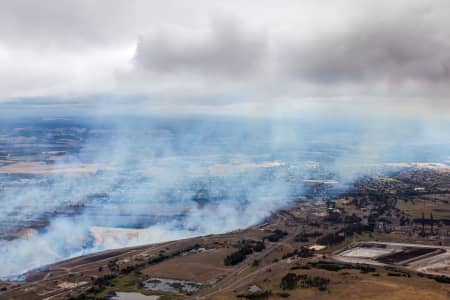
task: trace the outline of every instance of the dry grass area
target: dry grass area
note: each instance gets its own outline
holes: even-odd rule
[[[403,300],[414,299],[431,300],[448,299],[448,289],[442,289],[439,285],[428,282],[424,284],[423,280],[411,279],[407,280],[389,277],[375,278],[360,278],[349,283],[340,286],[338,285],[331,289],[331,293],[324,295],[316,294],[315,297],[302,299],[358,299],[383,300],[389,299],[392,300]]]
[[[427,281],[417,277],[407,278],[408,279],[388,276],[386,272],[382,270],[378,271],[379,276],[374,276],[370,274],[362,274],[353,270],[349,271],[333,272],[317,270],[295,271],[299,274],[307,274],[311,276],[320,276],[324,278],[330,279],[330,285],[326,291],[321,291],[315,288],[298,288],[291,290],[284,290],[280,288],[280,282],[282,277],[289,271],[289,267],[284,269],[275,270],[276,274],[273,274],[274,270],[269,274],[262,274],[262,276],[255,276],[252,281],[265,290],[272,290],[272,296],[266,299],[287,299],[280,296],[283,292],[289,294],[288,299],[317,300],[327,300],[338,299],[359,300],[363,299],[374,300],[409,300],[413,299],[428,300],[433,300],[448,299],[448,294],[450,289],[429,280]],[[232,291],[219,292],[210,299],[220,300],[225,299],[236,299],[237,295],[247,293],[248,283],[244,282],[242,286]]]
[[[413,218],[421,218],[423,213],[428,218],[432,212],[434,219],[450,219],[450,203],[449,205],[450,198],[450,194],[439,194],[431,196],[426,195],[405,200],[401,199],[397,201],[397,208],[404,212],[408,215]]]
[[[233,269],[224,265],[222,260],[234,250],[226,247],[221,249],[212,249],[205,252],[176,257],[172,259],[146,268],[141,271],[144,274],[149,276],[176,279],[180,279],[201,282],[205,282],[226,274],[226,273]]]

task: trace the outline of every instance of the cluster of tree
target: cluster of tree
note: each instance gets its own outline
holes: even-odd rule
[[[329,212],[327,216],[323,219],[327,222],[335,224],[339,224],[341,223],[348,224],[352,224],[359,223],[363,220],[361,218],[354,214],[353,214],[349,216],[341,216],[343,215],[339,212]]]
[[[252,245],[251,246],[252,250],[256,252],[260,252],[265,249],[265,245],[264,242],[260,241],[258,241]]]
[[[319,276],[299,275],[300,279],[299,284],[301,288],[309,288],[313,287],[317,288],[321,291],[323,291],[327,290],[328,285],[330,281],[328,278],[324,278]]]
[[[321,245],[330,246],[341,243],[342,242],[345,240],[345,236],[342,233],[338,232],[331,232],[333,233],[329,233],[323,236],[317,240],[317,244]]]
[[[200,245],[198,244],[196,244],[190,247],[180,249],[169,254],[166,254],[160,253],[158,257],[154,257],[149,259],[147,262],[150,265],[156,264],[166,260],[183,254],[184,253],[191,251],[200,247]]]
[[[118,272],[119,270],[119,265],[117,263],[118,259],[114,259],[114,260],[109,261],[107,266],[108,266],[109,271],[112,272]]]
[[[333,212],[329,212],[327,216],[324,219],[324,221],[334,224],[339,224],[343,222],[343,221],[342,217],[340,213]]]
[[[137,264],[139,265],[134,265],[126,266],[126,267],[121,269],[120,272],[122,274],[126,275],[138,270],[140,268],[145,266],[145,264]]]
[[[346,236],[353,236],[354,233],[360,234],[364,232],[373,231],[373,225],[365,225],[360,223],[356,223],[354,224],[350,224],[346,226],[340,230],[336,232],[329,233],[321,237],[317,240],[317,243],[321,245],[330,246],[338,244],[344,241]]]
[[[442,275],[438,276],[434,276],[433,279],[438,282],[443,283],[445,283],[450,284],[450,277]]]
[[[310,264],[308,265],[314,268],[321,269],[329,271],[335,271],[335,272],[346,269],[353,269],[360,270],[362,274],[363,273],[367,273],[374,272],[377,270],[375,268],[365,264],[359,264],[341,263],[325,261],[320,260],[322,261],[308,263]]]
[[[110,274],[99,277],[94,281],[94,285],[99,287],[103,287],[108,286],[112,284],[112,280],[116,278],[117,276],[115,275]]]
[[[388,272],[387,274],[388,276],[399,277],[410,277],[410,274],[409,273],[397,272]]]
[[[361,222],[362,220],[361,218],[354,214],[350,215],[352,216],[348,216],[348,215],[344,217],[344,223],[349,224],[356,224]]]
[[[101,277],[98,277],[94,282],[93,286],[84,293],[81,294],[77,296],[71,297],[70,296],[69,300],[105,300],[110,298],[109,296],[101,297],[98,296],[98,294],[105,290],[108,286],[112,286],[113,284],[113,280],[118,276],[110,274],[108,274]]]
[[[296,235],[294,239],[295,242],[305,242],[303,243],[309,242],[309,238],[313,238],[318,237],[322,235],[322,233],[316,231],[314,232],[303,232],[299,234]]]
[[[365,225],[360,223],[357,223],[353,224],[349,224],[339,231],[343,233],[344,233],[345,236],[353,236],[353,234],[361,234],[364,232],[369,232],[373,231],[373,226],[369,225]]]
[[[400,219],[400,226],[410,225],[408,224],[410,224],[410,220],[409,218],[402,215]]]
[[[369,204],[368,199],[367,197],[354,197],[351,202],[351,204],[359,208],[366,208],[368,205]]]
[[[307,270],[311,269],[311,266],[309,265],[297,265],[293,266],[289,269],[292,270]]]
[[[320,228],[320,226],[321,226],[319,222],[315,220],[311,220],[307,222],[307,226],[308,225],[312,227],[315,227]]]
[[[244,252],[240,250],[235,252],[234,252],[226,257],[225,257],[224,261],[224,265],[226,266],[235,265],[241,262],[246,259],[247,254]]]
[[[298,275],[294,273],[287,273],[281,280],[281,285],[280,283],[281,288],[290,290],[294,289],[298,287],[303,288],[309,288],[313,287],[317,288],[322,291],[327,290],[328,285],[330,281],[328,278],[324,278],[319,276],[311,276],[304,274]]]
[[[247,255],[251,254],[254,252],[259,252],[265,249],[265,246],[263,242],[259,241],[246,240],[238,243],[236,246],[238,250],[227,256],[224,260],[224,265],[226,266],[235,265],[241,262],[246,259]]]
[[[303,258],[305,258],[312,257],[314,253],[314,250],[312,250],[306,247],[301,247],[299,251],[299,249],[296,249],[292,252],[286,254],[282,256],[282,259],[285,259],[293,256],[297,256]]]
[[[281,279],[281,283],[280,285],[282,289],[287,289],[291,290],[296,288],[298,285],[298,283],[299,279],[297,274],[293,273],[288,273]]]
[[[272,296],[272,291],[268,290],[270,291],[262,291],[251,293],[245,294],[241,294],[237,295],[238,298],[253,299],[258,300],[269,299],[270,296]]]
[[[279,229],[276,229],[274,232],[269,235],[263,238],[265,239],[262,240],[269,240],[271,242],[277,242],[288,234],[288,233],[283,231]]]

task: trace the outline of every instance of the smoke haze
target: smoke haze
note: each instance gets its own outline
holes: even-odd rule
[[[388,124],[375,121],[353,119],[320,121],[313,117],[300,119],[198,118],[163,117],[143,117],[104,118],[93,121],[76,118],[50,120],[28,119],[3,123],[2,149],[11,154],[4,159],[14,160],[25,154],[31,162],[36,155],[52,167],[52,173],[25,174],[3,171],[17,164],[2,163],[1,217],[2,234],[28,228],[36,228],[36,233],[26,234],[13,240],[5,239],[0,242],[2,271],[1,276],[10,276],[66,258],[99,250],[164,241],[214,233],[219,233],[246,227],[260,222],[272,212],[288,205],[293,201],[310,195],[308,180],[334,180],[338,182],[324,190],[324,196],[342,192],[359,176],[387,169],[388,163],[435,162],[446,164],[449,158],[448,136],[430,136],[429,131],[436,132],[429,125],[416,121],[392,121]],[[55,157],[55,147],[66,154]],[[31,170],[47,170],[32,164]],[[21,150],[24,143],[29,146]]]

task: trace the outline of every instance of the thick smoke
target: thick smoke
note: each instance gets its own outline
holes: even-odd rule
[[[24,220],[48,216],[49,223],[36,234],[9,241],[2,239],[0,262],[2,266],[1,276],[10,276],[66,258],[99,250],[164,241],[214,233],[219,233],[246,227],[261,221],[272,212],[307,194],[308,188],[304,179],[335,179],[343,189],[357,177],[374,171],[373,166],[384,162],[445,161],[449,155],[448,138],[444,135],[430,136],[429,132],[438,132],[420,122],[356,120],[318,122],[315,115],[309,120],[244,119],[172,118],[168,119],[146,118],[122,118],[100,129],[97,124],[82,124],[89,132],[80,151],[57,163],[55,169],[80,165],[95,165],[100,169],[93,173],[50,175],[30,179],[25,185],[14,186],[1,191],[1,222],[21,226]]]
[[[2,276],[17,274],[68,257],[107,248],[113,248],[227,231],[255,224],[276,209],[287,204],[290,199],[285,170],[275,169],[282,164],[274,161],[269,151],[259,152],[256,144],[270,146],[262,139],[261,130],[254,127],[241,130],[236,126],[237,134],[230,134],[228,127],[234,122],[170,120],[165,124],[154,122],[135,123],[125,120],[107,129],[107,139],[97,137],[95,128],[79,153],[56,164],[55,170],[69,166],[94,165],[101,169],[94,174],[47,175],[36,178],[28,178],[26,183],[6,188],[1,194],[2,213],[0,217],[5,226],[20,228],[25,220],[48,218],[50,223],[34,235],[10,241],[4,240],[0,242],[1,250]],[[130,236],[120,233],[106,234],[97,228],[139,228],[139,234]],[[256,129],[259,133],[251,138],[249,129]]]

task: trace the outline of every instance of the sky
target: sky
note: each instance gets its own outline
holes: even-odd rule
[[[184,1],[120,0],[88,1],[51,0],[37,1],[0,1],[0,102],[36,105],[36,101],[62,105],[77,103],[110,112],[128,110],[165,113],[184,112],[258,115],[296,112],[318,107],[331,112],[350,109],[358,113],[384,113],[444,117],[449,112],[450,78],[450,2],[443,0],[428,1],[414,0],[385,1],[349,0],[271,1],[267,0],[229,1],[201,0]]]

